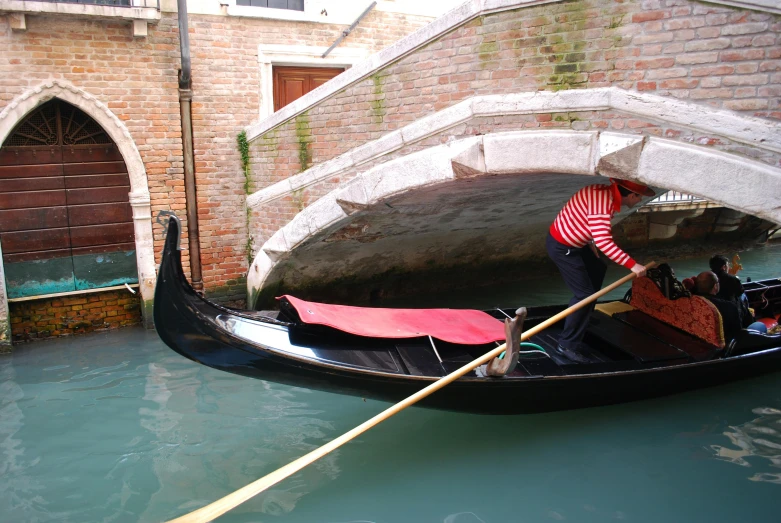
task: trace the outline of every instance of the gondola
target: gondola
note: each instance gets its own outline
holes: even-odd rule
[[[181,264],[179,219],[170,217],[155,293],[154,318],[159,337],[174,351],[201,364],[240,375],[307,388],[394,402],[401,400],[496,347],[502,340],[475,338],[476,342],[459,343],[417,328],[438,314],[437,310],[402,311],[412,320],[412,331],[399,336],[361,336],[307,320],[310,304],[289,297],[280,301],[280,311],[237,310],[212,303],[195,292],[186,279]],[[584,343],[589,349],[589,363],[575,364],[552,353],[562,324],[557,324],[527,340],[536,346],[525,347],[513,372],[501,377],[488,376],[478,368],[421,401],[420,406],[466,412],[500,414],[530,413],[598,406],[662,396],[703,387],[713,386],[781,369],[781,335],[748,334],[737,343],[720,348],[669,325],[638,310],[627,310],[623,301],[601,303],[592,314]],[[747,292],[755,305],[773,313],[781,304],[781,280],[767,280],[747,285]],[[524,328],[529,328],[564,310],[565,306],[529,307]],[[512,316],[514,309],[473,312],[501,326],[503,317]],[[377,313],[377,309],[350,308],[352,317]]]

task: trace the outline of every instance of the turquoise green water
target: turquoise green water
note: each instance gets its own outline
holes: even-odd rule
[[[410,408],[218,520],[228,522],[432,522],[455,523],[552,522],[781,522],[781,372],[761,378],[662,399],[594,409],[525,416],[478,416]],[[153,332],[133,329],[18,346],[13,355],[0,357],[0,522],[154,522],[176,517],[225,495],[333,439],[389,406],[385,403],[318,392],[239,377],[197,365],[168,350]],[[567,292],[528,282],[513,288],[475,290],[468,298],[473,306],[560,302]],[[778,247],[743,254],[744,277],[781,273]],[[679,276],[700,270],[702,259],[676,264]],[[461,297],[436,296],[429,299],[459,307]]]

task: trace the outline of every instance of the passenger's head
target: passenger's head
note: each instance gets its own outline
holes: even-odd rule
[[[695,285],[696,293],[700,295],[714,295],[718,293],[719,281],[717,276],[714,272],[708,271],[703,271],[696,278]]]
[[[709,261],[709,265],[710,269],[716,273],[726,271],[728,268],[728,260],[725,256],[721,255],[714,255]]]

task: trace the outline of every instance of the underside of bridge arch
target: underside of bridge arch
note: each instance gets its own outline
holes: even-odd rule
[[[437,281],[460,281],[461,286],[486,284],[493,278],[521,277],[527,263],[534,264],[544,257],[544,239],[551,222],[567,199],[580,188],[591,183],[608,183],[608,177],[631,179],[660,189],[682,191],[773,222],[781,223],[781,169],[748,159],[702,147],[657,138],[626,134],[551,130],[496,133],[453,141],[375,166],[306,208],[262,245],[248,274],[249,303],[259,307],[268,306],[275,295],[292,292],[311,299],[327,298],[360,304],[389,291],[411,293],[437,287]],[[615,218],[620,221],[629,214],[625,210]]]

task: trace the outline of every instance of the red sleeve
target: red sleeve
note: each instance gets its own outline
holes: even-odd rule
[[[630,256],[619,248],[614,242],[612,237],[611,222],[610,222],[612,214],[609,209],[611,203],[607,196],[607,190],[602,195],[593,202],[593,207],[589,209],[588,220],[588,226],[596,246],[610,259],[616,263],[625,267],[630,270],[636,263]]]

